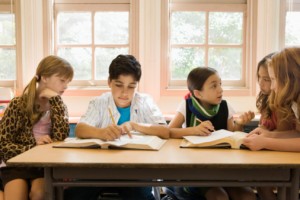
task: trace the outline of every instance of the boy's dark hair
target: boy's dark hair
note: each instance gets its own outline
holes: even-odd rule
[[[212,75],[217,73],[218,72],[214,69],[209,67],[197,67],[190,71],[189,75],[188,73],[187,81],[187,85],[190,92],[194,95],[193,92],[193,90],[202,90],[202,88],[206,80]]]
[[[130,55],[118,55],[111,63],[109,67],[109,80],[118,79],[119,76],[122,75],[132,75],[137,82],[139,82],[141,77],[142,72],[141,71],[141,66],[134,56]]]

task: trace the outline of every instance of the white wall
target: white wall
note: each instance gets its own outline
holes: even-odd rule
[[[160,24],[160,0],[140,0],[140,19],[139,32],[140,37],[139,50],[140,48],[139,58],[143,68],[143,75],[140,84],[140,91],[150,93],[157,102],[163,113],[175,113],[178,104],[184,97],[172,96],[160,96]],[[43,17],[41,0],[29,0],[23,1],[21,0],[22,34],[23,46],[22,46],[24,66],[36,66],[43,56],[42,53],[45,52],[43,48],[43,24],[40,22]],[[270,52],[278,49],[278,42],[279,6],[280,0],[258,0],[258,29],[256,30],[258,43],[256,49],[258,57],[252,63],[257,63],[262,57]],[[95,97],[89,96],[62,96],[68,107],[71,116],[81,116],[85,111],[90,100]],[[232,106],[236,111],[241,112],[252,110],[256,110],[255,105],[255,96],[231,97],[224,97]],[[35,75],[30,70],[24,73]],[[28,82],[28,78],[24,78],[24,82]],[[157,78],[153,82],[153,77]]]

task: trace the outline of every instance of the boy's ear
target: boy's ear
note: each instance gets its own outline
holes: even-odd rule
[[[111,84],[112,82],[110,78],[108,78],[107,82],[108,80],[108,85],[111,89]]]

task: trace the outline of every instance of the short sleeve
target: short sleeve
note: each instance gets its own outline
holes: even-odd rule
[[[232,118],[235,113],[236,115],[236,113],[232,106],[227,102],[228,112],[228,120]]]
[[[178,106],[176,110],[176,111],[180,113],[184,116],[186,116],[186,101],[184,100],[182,100]]]

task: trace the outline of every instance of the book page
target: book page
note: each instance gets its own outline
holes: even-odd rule
[[[228,131],[229,130],[220,129],[222,130],[215,131],[210,134],[212,135],[206,136],[184,136],[184,140],[185,139],[191,143],[193,144],[197,144],[209,142],[217,140],[228,137],[234,135],[234,132]]]
[[[55,145],[52,147],[61,148],[104,148],[117,147],[122,148],[141,149],[158,150],[167,141],[155,136],[139,134],[132,134],[132,138],[131,138],[127,135],[122,135],[120,138],[113,141],[105,141],[98,139],[90,139],[70,138],[66,138],[63,143],[57,144],[59,145]]]
[[[247,134],[248,133],[237,131],[238,132],[233,132],[226,130],[222,129],[217,131],[212,132],[212,134],[208,136],[185,136],[180,146],[183,147],[230,147],[234,149],[239,149],[242,143],[243,139]]]
[[[230,136],[230,137],[232,141],[230,142],[231,146],[231,148],[236,149],[240,149],[241,146],[243,142],[243,139],[246,137],[247,133],[238,131],[234,132],[234,135]]]
[[[127,144],[120,146],[121,147],[133,149],[137,149],[154,150],[159,150],[166,141],[162,139],[157,136],[148,135],[138,134],[132,134],[132,138],[129,138],[128,134],[123,136],[119,139]]]

